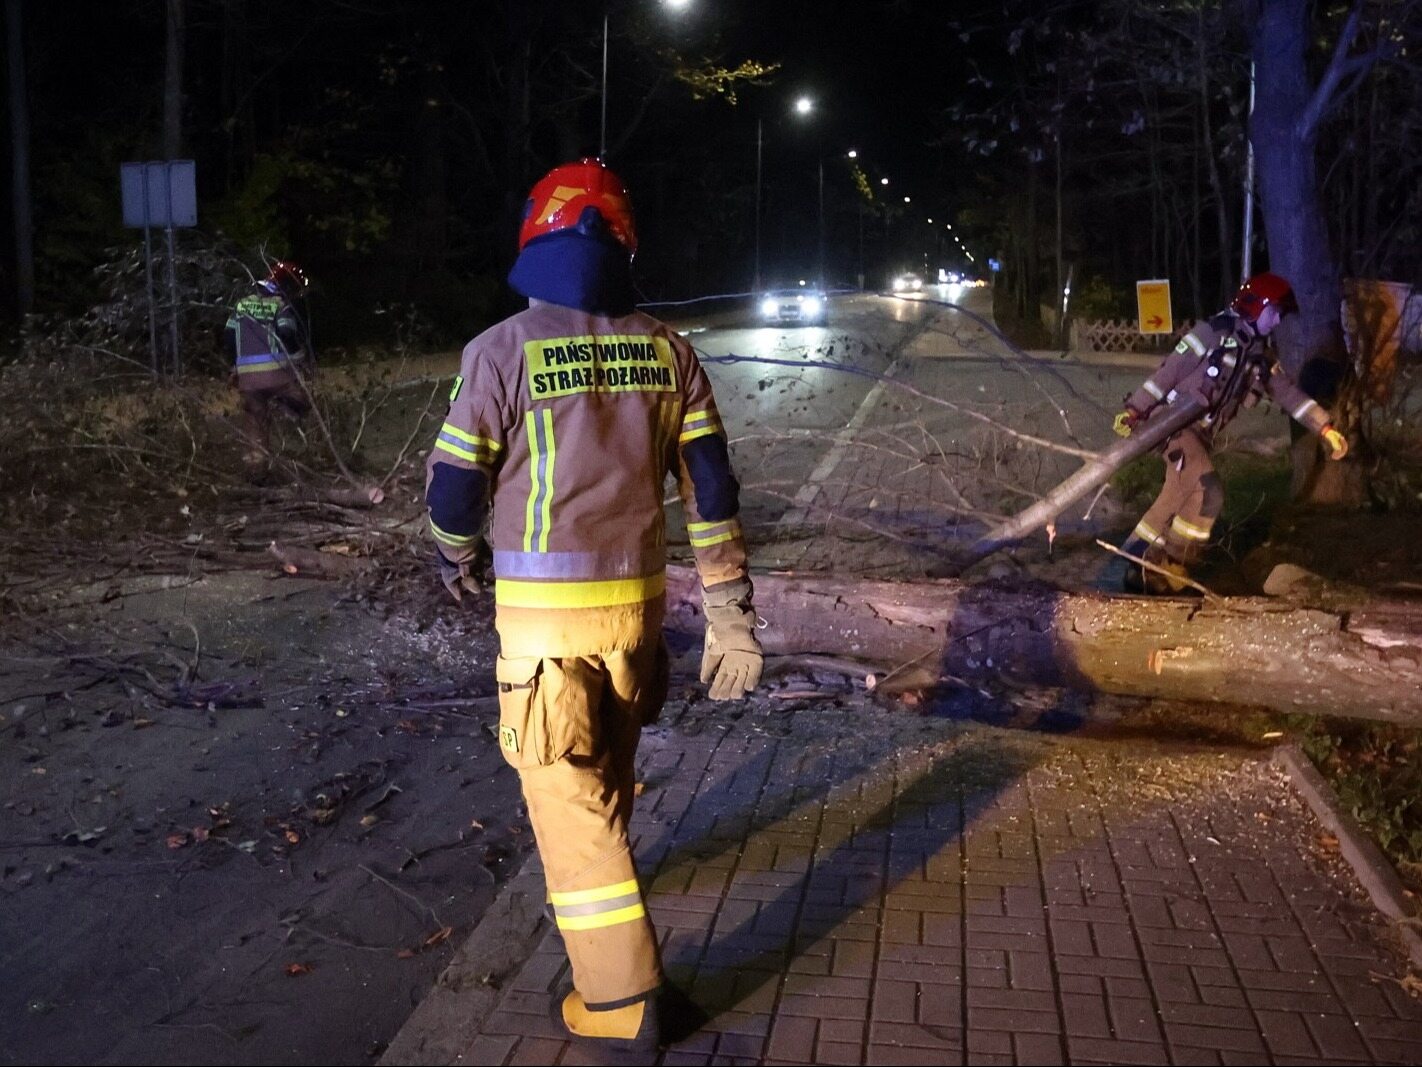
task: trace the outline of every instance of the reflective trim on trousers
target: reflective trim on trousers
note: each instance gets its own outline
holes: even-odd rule
[[[662,596],[665,590],[665,573],[660,573],[647,577],[592,581],[521,581],[498,578],[495,583],[495,603],[507,607],[538,608],[594,608],[636,604]]]
[[[1143,521],[1138,523],[1133,532],[1133,535],[1150,544],[1157,545],[1163,544],[1165,539],[1163,535],[1155,530]]]
[[[567,892],[550,892],[549,896],[559,929],[571,931],[598,929],[640,919],[646,915],[645,907],[637,881],[632,879],[591,889]]]
[[[1172,531],[1184,538],[1197,541],[1207,541],[1211,535],[1212,525],[1204,526],[1195,524],[1176,516],[1172,521]]]

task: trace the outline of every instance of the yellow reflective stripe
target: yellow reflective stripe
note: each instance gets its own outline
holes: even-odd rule
[[[714,420],[719,421],[715,410],[707,408],[696,412],[689,413],[683,417],[683,427],[690,427],[705,422]]]
[[[533,552],[535,508],[539,486],[538,474],[541,452],[534,424],[535,413],[530,412],[525,415],[525,427],[528,440],[530,459],[530,487],[525,510],[525,529],[522,547],[524,552]]]
[[[547,552],[551,527],[551,504],[555,488],[555,472],[556,449],[553,425],[553,414],[551,408],[542,411],[547,451],[545,489],[542,503],[541,528],[537,549],[541,552]]]
[[[715,409],[708,408],[685,415],[682,421],[682,431],[679,437],[679,443],[684,444],[699,437],[714,433],[720,432],[722,428],[721,422]]]
[[[447,433],[469,444],[486,448],[492,452],[502,451],[503,445],[492,439],[472,434],[462,430],[446,421],[441,428],[441,433]]]
[[[741,528],[737,518],[715,522],[706,522],[688,523],[689,540],[693,547],[706,547],[734,539],[741,535]]]
[[[1172,527],[1174,531],[1188,538],[1196,540],[1207,540],[1210,536],[1212,524],[1204,527],[1194,524],[1182,519],[1177,516],[1172,521]]]
[[[646,913],[644,904],[639,901],[638,903],[606,913],[563,918],[559,916],[557,923],[560,930],[581,931],[606,927],[636,920],[644,917]]]
[[[685,444],[692,440],[705,436],[715,434],[721,431],[718,424],[704,426],[680,433],[679,440],[679,444]]]
[[[665,573],[660,573],[649,577],[575,582],[544,582],[497,579],[495,585],[495,603],[508,607],[544,608],[580,608],[607,607],[639,603],[661,595],[665,592]]]
[[[465,547],[475,542],[478,534],[466,535],[453,534],[443,530],[431,519],[429,523],[433,535],[437,540],[455,547]]]
[[[627,895],[639,891],[639,882],[635,878],[621,882],[589,889],[560,892],[550,892],[550,901],[556,907],[592,903]]]
[[[1153,544],[1159,543],[1162,539],[1162,535],[1143,521],[1138,523],[1133,532],[1142,539]]]
[[[492,461],[492,456],[485,452],[471,451],[439,437],[435,443],[435,448],[441,449],[474,463],[488,463]]]

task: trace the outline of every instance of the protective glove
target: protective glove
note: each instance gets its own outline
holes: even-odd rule
[[[1117,435],[1124,438],[1130,436],[1141,418],[1140,414],[1128,408],[1118,414],[1113,421],[1112,428]]]
[[[471,572],[469,563],[455,564],[448,560],[438,550],[436,551],[441,581],[457,603],[462,603],[464,591],[477,593],[481,587],[479,582]]]
[[[763,650],[755,635],[756,615],[751,603],[753,589],[749,579],[740,579],[703,589],[703,606],[706,617],[706,635],[700,677],[701,683],[710,683],[708,694],[714,700],[740,699],[759,684],[763,665]]]
[[[1331,449],[1329,458],[1334,461],[1342,460],[1347,454],[1349,447],[1346,437],[1340,432],[1330,425],[1326,425],[1322,430],[1320,435]]]

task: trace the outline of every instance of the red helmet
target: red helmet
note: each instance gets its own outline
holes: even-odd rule
[[[309,280],[300,266],[293,262],[278,260],[272,264],[267,280],[273,283],[284,292],[291,295],[299,295],[309,286]]]
[[[1256,321],[1266,306],[1277,306],[1281,314],[1298,311],[1298,307],[1292,288],[1287,280],[1276,274],[1265,272],[1253,276],[1241,286],[1231,303],[1231,309],[1251,322]]]
[[[631,255],[636,253],[637,242],[633,212],[624,186],[620,178],[595,157],[583,159],[556,167],[534,185],[525,204],[518,245],[520,252],[530,240],[568,229],[588,233],[600,223]]]

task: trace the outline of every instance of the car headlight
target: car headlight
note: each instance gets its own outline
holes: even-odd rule
[[[817,317],[821,312],[823,307],[822,302],[818,297],[812,296],[808,296],[803,299],[802,306],[802,312],[804,316],[812,318]]]
[[[893,291],[898,292],[902,291],[908,286],[904,278],[895,278],[892,283],[892,287]]]
[[[912,282],[912,288],[916,291],[921,290],[922,286],[922,282],[921,279],[915,278]]]
[[[762,300],[761,309],[763,316],[768,317],[777,317],[779,313],[779,303],[775,298],[767,297]]]

